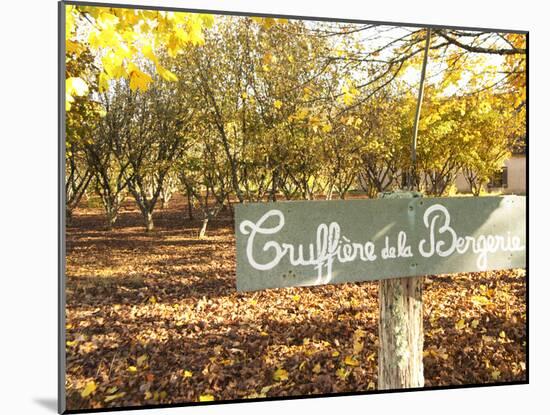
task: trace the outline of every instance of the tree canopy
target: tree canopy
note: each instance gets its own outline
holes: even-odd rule
[[[285,199],[344,198],[353,190],[363,190],[372,195],[401,186],[401,174],[410,167],[410,148],[421,61],[428,31],[422,28],[214,15],[85,6],[68,6],[66,20],[66,83],[68,186],[74,205],[89,186],[102,199],[110,227],[115,223],[119,203],[126,194],[133,196],[142,213],[147,229],[153,229],[152,215],[159,200],[166,202],[171,192],[179,189],[199,206],[206,220],[236,202]],[[431,32],[425,93],[418,133],[418,184],[426,194],[442,195],[448,192],[459,172],[463,172],[476,196],[500,167],[514,146],[525,137],[526,63],[524,34],[438,29]]]

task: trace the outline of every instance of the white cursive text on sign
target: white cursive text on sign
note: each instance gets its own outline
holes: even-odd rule
[[[253,268],[260,271],[270,270],[277,266],[286,255],[291,266],[313,266],[317,273],[317,283],[328,283],[332,278],[334,262],[344,263],[358,260],[368,262],[378,260],[391,260],[397,258],[413,257],[412,247],[407,244],[407,235],[405,231],[399,231],[397,235],[397,247],[390,245],[388,235],[384,239],[385,245],[380,251],[380,257],[376,253],[376,247],[373,241],[355,242],[342,234],[340,225],[336,222],[318,224],[314,243],[293,245],[289,243],[267,240],[261,245],[257,244],[257,235],[275,235],[283,229],[285,224],[284,214],[279,209],[272,209],[264,214],[256,223],[246,219],[240,223],[239,230],[244,235],[249,235],[246,244],[246,258]],[[487,269],[489,254],[499,252],[512,252],[526,250],[519,237],[508,232],[506,236],[494,235],[459,236],[451,225],[451,215],[442,204],[434,204],[424,211],[423,222],[428,232],[428,238],[420,239],[417,250],[421,256],[426,258],[434,256],[445,257],[455,254],[463,254],[470,250],[477,255],[476,263],[479,270]],[[270,252],[269,259],[263,262],[259,262],[254,252],[259,249],[265,253]],[[271,219],[275,219],[276,223],[270,226],[264,224]]]

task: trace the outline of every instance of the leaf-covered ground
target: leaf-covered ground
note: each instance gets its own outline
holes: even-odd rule
[[[227,213],[210,226],[207,239],[197,239],[200,223],[185,218],[186,209],[180,198],[175,198],[170,208],[157,212],[155,218],[156,230],[147,234],[141,225],[139,213],[129,201],[125,206],[113,231],[104,230],[101,209],[85,207],[79,209],[67,231],[67,368],[66,389],[69,409],[110,407],[278,396],[302,395],[371,390],[377,387],[377,282],[270,290],[252,293],[237,293],[235,287],[235,246],[231,218]],[[424,356],[426,386],[474,384],[525,380],[526,373],[526,340],[525,273],[522,269],[508,271],[432,276],[426,278],[424,300],[425,351]]]

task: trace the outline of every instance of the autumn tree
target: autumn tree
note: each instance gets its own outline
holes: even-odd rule
[[[65,183],[66,201],[66,219],[70,222],[74,210],[78,205],[84,195],[93,176],[90,168],[83,158],[83,152],[75,144],[74,146],[66,151],[66,179]]]
[[[462,170],[465,178],[470,186],[473,195],[478,196],[483,188],[496,173],[500,172],[505,160],[510,157],[512,149],[517,146],[525,135],[525,125],[522,111],[514,108],[510,105],[514,97],[507,93],[497,94],[485,93],[467,98],[467,111],[465,115],[464,125],[469,131],[468,145],[470,149],[464,155]]]
[[[88,110],[100,116],[77,136],[90,138],[77,145],[68,176],[72,178],[71,195],[81,193],[79,184],[93,183],[105,206],[111,227],[126,190],[133,196],[142,214],[147,228],[152,228],[152,214],[158,201],[165,206],[178,185],[187,195],[190,210],[195,203],[202,214],[203,228],[224,207],[249,201],[325,197],[345,197],[353,189],[362,188],[370,196],[399,186],[402,173],[410,170],[410,147],[419,70],[427,31],[417,28],[328,23],[308,23],[296,20],[219,16],[214,23],[210,17],[196,14],[69,6],[67,18],[67,107],[76,127]],[[431,32],[426,87],[418,134],[418,181],[426,194],[443,195],[461,170],[476,192],[509,153],[514,141],[523,134],[521,127],[525,114],[524,96],[525,36],[439,29]],[[79,102],[91,103],[91,108],[82,111]]]
[[[79,58],[75,52],[88,47],[99,59],[95,62],[100,90],[106,90],[111,80],[127,79],[133,84],[149,85],[155,72],[162,79],[169,81],[175,80],[174,75],[160,63],[156,50],[165,50],[172,56],[177,56],[189,45],[198,45],[203,43],[203,28],[213,25],[213,15],[188,13],[77,5],[66,5],[65,32],[67,56],[67,66],[71,66],[72,60]],[[86,79],[77,72],[67,79],[66,92],[66,105],[69,112],[74,97],[86,95],[89,89]],[[146,58],[150,64],[147,71],[139,63]]]
[[[409,141],[402,133],[403,128],[408,122],[408,102],[388,91],[376,95],[372,100],[355,108],[343,117],[344,123],[350,131],[350,135],[356,136],[360,144],[352,154],[359,158],[355,172],[357,173],[359,185],[370,197],[374,197],[378,194],[395,188],[400,185],[401,174],[406,167],[409,148]]]
[[[65,136],[66,158],[65,193],[66,201],[66,219],[70,220],[73,212],[86,192],[93,176],[93,167],[88,163],[86,151],[87,146],[94,141],[96,126],[104,114],[103,108],[99,102],[86,96],[89,91],[97,91],[97,75],[95,71],[93,54],[86,47],[82,46],[68,53],[69,58],[65,68],[65,76],[68,84],[73,90],[73,94],[66,105],[72,106],[72,111],[67,112],[65,120],[66,138]]]
[[[148,231],[153,229],[153,212],[175,161],[183,155],[188,145],[188,136],[194,128],[193,123],[194,109],[188,105],[180,90],[166,81],[156,80],[155,88],[146,88],[140,84],[133,86],[130,81],[125,89],[126,98],[130,103],[129,110],[132,114],[128,139],[122,146],[121,156],[128,160],[130,171],[128,175],[128,189],[133,196],[142,214],[145,226]]]
[[[99,94],[99,99],[106,113],[98,123],[93,140],[87,143],[85,148],[87,160],[94,174],[94,188],[101,201],[105,212],[107,229],[112,229],[117,219],[120,206],[126,194],[130,175],[130,164],[124,153],[124,147],[130,136],[132,119],[132,111],[131,102],[124,96],[125,83],[118,81],[111,90]]]
[[[227,163],[223,159],[223,152],[219,147],[217,140],[207,139],[199,141],[194,141],[189,150],[187,156],[178,162],[178,176],[182,186],[188,197],[188,201],[193,200],[197,203],[202,216],[202,224],[199,234],[199,238],[205,237],[208,223],[214,219],[228,202],[232,187]]]

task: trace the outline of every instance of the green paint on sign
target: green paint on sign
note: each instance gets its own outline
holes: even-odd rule
[[[500,197],[404,198],[338,201],[311,201],[246,204],[237,205],[235,211],[235,224],[237,255],[237,290],[244,291],[293,286],[304,286],[376,280],[385,278],[525,267],[526,234],[525,197],[506,196]]]

